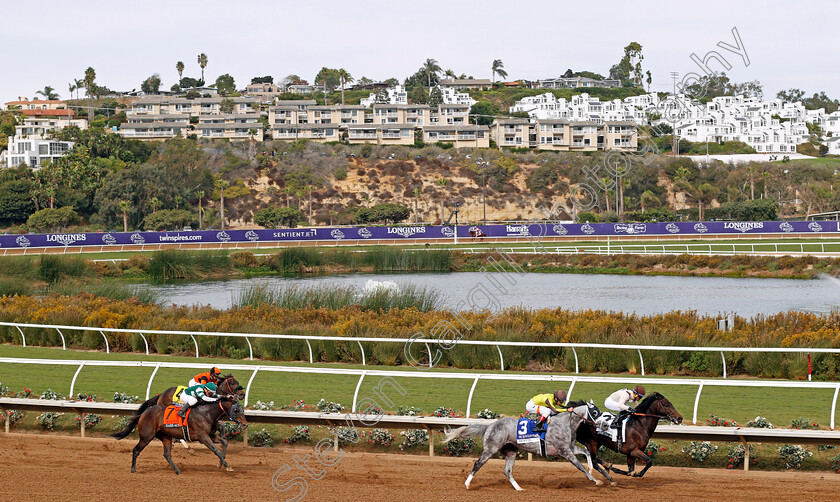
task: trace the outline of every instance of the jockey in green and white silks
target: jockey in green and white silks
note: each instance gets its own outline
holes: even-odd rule
[[[205,385],[200,384],[189,387],[182,391],[180,398],[185,404],[182,407],[178,414],[180,417],[185,418],[187,412],[190,407],[203,402],[208,403],[218,401],[218,397],[216,397],[216,385],[212,382]]]

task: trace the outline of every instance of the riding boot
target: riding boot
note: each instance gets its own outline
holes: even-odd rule
[[[536,433],[539,433],[546,432],[547,428],[547,421],[546,417],[541,417],[535,424],[533,431]]]
[[[626,411],[620,411],[619,413],[614,420],[611,425],[611,428],[617,429],[621,429],[621,425],[624,420],[629,414],[629,412],[625,410]]]
[[[186,405],[186,404],[181,407],[181,408],[177,414],[180,417],[185,419],[186,418],[186,414],[190,407],[190,405]]]

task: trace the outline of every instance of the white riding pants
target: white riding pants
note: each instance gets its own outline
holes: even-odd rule
[[[191,406],[192,406],[198,403],[198,399],[197,398],[193,396],[187,395],[183,392],[180,397],[181,401],[183,401],[186,405]]]
[[[613,400],[609,398],[607,398],[604,403],[605,407],[610,410],[617,413],[621,411],[622,411],[621,405]]]
[[[530,400],[526,405],[526,410],[530,413],[535,413],[540,415],[546,418],[552,416],[554,413],[550,408],[543,406],[536,405],[533,401],[534,400]]]

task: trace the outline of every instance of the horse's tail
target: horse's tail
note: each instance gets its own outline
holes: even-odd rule
[[[475,437],[483,434],[489,426],[488,424],[475,424],[463,427],[462,427],[446,432],[444,443],[451,441],[453,439],[463,437]]]
[[[122,431],[108,435],[111,437],[113,437],[119,440],[126,437],[137,427],[141,414],[138,413],[132,416],[129,421],[125,429]]]

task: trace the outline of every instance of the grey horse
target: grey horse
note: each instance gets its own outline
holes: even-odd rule
[[[504,471],[507,478],[516,490],[523,490],[512,476],[517,450],[540,455],[540,443],[517,444],[517,434],[518,418],[510,417],[503,417],[490,424],[478,424],[462,427],[446,432],[444,443],[456,438],[475,437],[483,434],[484,449],[465,482],[467,490],[475,474],[492,456],[501,451],[506,460]],[[588,461],[613,485],[616,485],[608,472],[601,468],[597,460],[593,463],[587,450],[575,445],[576,432],[586,414],[587,406],[581,402],[576,402],[574,407],[568,412],[553,416],[548,425],[546,435],[546,456],[562,456],[585,474],[588,479],[598,485],[603,483],[595,479],[575,456],[581,454],[586,455]]]

